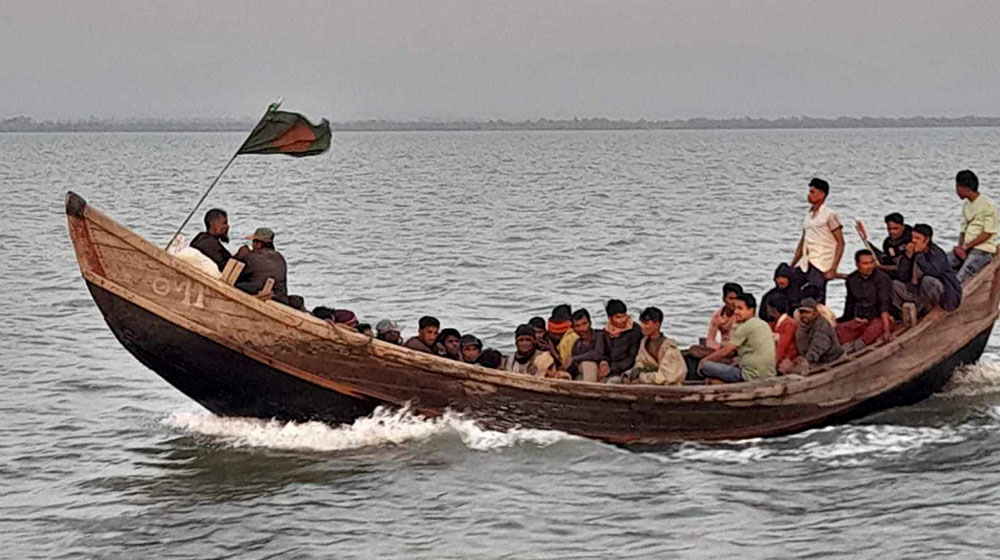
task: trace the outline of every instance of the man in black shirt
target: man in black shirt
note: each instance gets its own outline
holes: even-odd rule
[[[912,227],[904,223],[904,217],[897,211],[884,216],[888,236],[884,239],[881,251],[874,247],[869,238],[864,226],[859,220],[856,224],[859,233],[868,248],[872,251],[876,258],[878,267],[889,274],[890,278],[897,279],[896,273],[899,262],[904,255],[906,245],[912,241]]]
[[[278,302],[287,304],[287,267],[286,262],[282,255],[274,249],[274,232],[268,228],[257,228],[254,234],[247,237],[252,243],[253,250],[245,253],[242,259],[246,264],[234,287],[252,295],[258,294],[264,287],[268,278],[274,279],[273,292],[271,298]]]
[[[890,314],[892,303],[892,280],[888,274],[877,268],[875,255],[869,250],[863,249],[856,252],[855,259],[857,270],[848,275],[846,281],[847,297],[843,316],[838,319],[837,336],[839,341],[849,352],[859,350],[881,339],[889,340],[892,335],[893,320]]]
[[[207,212],[204,219],[206,231],[199,233],[189,245],[201,252],[214,262],[222,273],[232,254],[221,244],[229,242],[228,234],[229,230],[228,218],[225,210],[214,208]]]

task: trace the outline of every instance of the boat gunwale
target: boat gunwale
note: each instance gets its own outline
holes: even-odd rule
[[[658,402],[713,402],[743,406],[747,403],[766,404],[766,400],[794,395],[840,381],[861,369],[875,365],[896,353],[902,346],[932,329],[948,312],[938,309],[887,343],[880,343],[842,360],[819,368],[806,376],[784,376],[720,385],[621,385],[526,376],[454,361],[446,358],[419,352],[358,333],[273,301],[263,301],[201,271],[172,255],[101,212],[71,191],[66,195],[66,210],[69,218],[90,221],[166,267],[177,271],[217,293],[223,298],[245,306],[293,329],[302,329],[314,336],[345,346],[368,347],[370,353],[362,360],[375,362],[374,366],[415,367],[427,372],[473,382],[500,385],[543,393],[562,393],[576,396],[630,401],[649,396]],[[150,301],[108,277],[87,269],[77,252],[84,277],[89,281],[100,277],[100,284],[109,283],[132,296],[136,303],[155,313],[150,307],[166,308]],[[991,280],[995,292],[1000,259],[996,259],[964,286],[965,293],[973,293],[984,288],[983,284]],[[988,316],[965,323],[977,327],[968,329],[971,334],[957,339],[948,346],[957,345],[955,351],[996,320],[999,312],[994,308]],[[850,398],[860,399],[879,394],[921,373],[915,370],[902,377],[894,377],[892,383],[867,393],[855,393]],[[282,365],[298,370],[294,365],[269,359],[269,363],[291,375],[302,377],[299,373],[287,371]],[[213,336],[210,328],[200,334],[227,346],[227,341]],[[85,242],[94,245],[93,239],[78,239],[74,236],[74,243]],[[369,390],[354,388],[361,393],[368,396]],[[238,346],[232,349],[245,353],[246,349]],[[174,316],[184,316],[168,309]],[[326,378],[309,372],[310,376]]]

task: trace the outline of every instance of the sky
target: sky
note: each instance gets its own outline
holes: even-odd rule
[[[593,117],[648,119],[808,116],[1000,116],[1000,0],[921,0],[756,0],[629,1],[563,0],[376,1],[298,0],[294,2],[234,0],[110,1],[1,0],[0,13],[0,118],[22,115],[38,119],[125,118],[249,118],[260,114],[271,100],[283,95],[286,108],[337,121],[373,118],[408,119],[515,119]]]

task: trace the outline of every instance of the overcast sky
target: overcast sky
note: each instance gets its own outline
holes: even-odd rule
[[[1000,1],[911,0],[873,1],[722,1],[452,0],[391,2],[311,0],[256,2],[228,0],[120,1],[0,0],[0,118],[24,114],[35,118],[136,117],[254,117],[279,94],[285,97],[287,108],[337,120],[364,118],[521,118],[591,116],[630,118],[828,116],[1000,115]]]

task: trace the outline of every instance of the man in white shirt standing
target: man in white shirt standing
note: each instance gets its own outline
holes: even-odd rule
[[[808,202],[811,206],[805,217],[803,224],[803,233],[798,244],[793,261],[795,267],[792,282],[800,291],[807,283],[815,287],[816,300],[820,303],[825,303],[826,282],[835,277],[845,246],[841,223],[836,212],[830,209],[824,204],[829,192],[829,184],[824,180],[814,177],[809,184]]]

